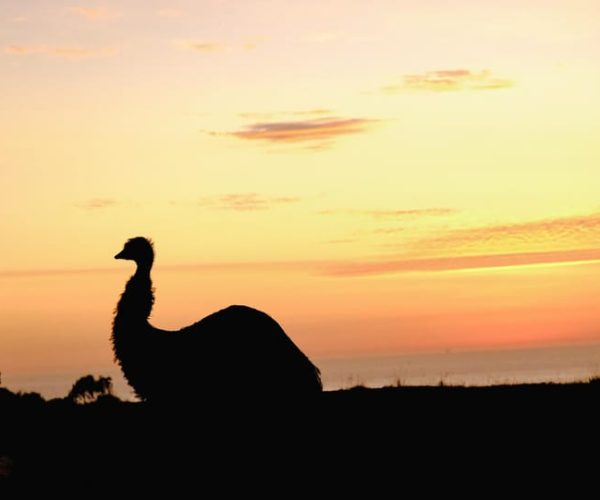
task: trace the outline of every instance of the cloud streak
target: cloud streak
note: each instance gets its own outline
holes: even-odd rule
[[[257,193],[235,193],[218,196],[206,197],[201,199],[198,204],[203,207],[222,210],[229,210],[241,212],[257,211],[270,209],[279,205],[286,205],[299,202],[301,198],[295,197],[275,197],[263,196]]]
[[[417,74],[406,75],[401,83],[385,86],[381,88],[382,93],[393,94],[409,91],[436,92],[445,92],[479,90],[491,90],[508,88],[513,86],[514,82],[508,79],[495,77],[490,70],[474,71],[463,69],[455,69],[451,70],[438,70]]]
[[[214,135],[223,135],[245,140],[286,144],[284,143],[319,142],[327,141],[341,136],[366,132],[379,122],[378,120],[359,118],[349,118],[330,117],[324,118],[289,121],[259,122],[255,123],[236,131],[228,132],[208,132]]]
[[[451,247],[455,248],[463,246],[488,244],[489,245],[498,245],[509,242],[514,245],[518,244],[527,245],[539,244],[550,245],[569,245],[574,247],[600,244],[600,212],[588,214],[537,220],[521,223],[503,224],[471,228],[457,229],[433,238],[429,238],[421,242],[425,246],[432,247]]]
[[[477,270],[538,265],[559,264],[581,264],[592,263],[600,266],[600,248],[590,248],[564,251],[532,252],[486,255],[474,255],[454,257],[444,257],[421,259],[406,259],[362,261],[348,261],[344,262],[323,260],[303,261],[255,261],[221,262],[180,265],[169,265],[157,266],[157,271],[176,272],[187,272],[195,270],[206,272],[274,272],[278,273],[291,272],[341,278],[362,277],[379,275],[424,272],[443,272]],[[32,277],[117,273],[122,273],[121,269],[114,268],[42,269],[0,270],[0,279]],[[347,240],[338,240],[337,243],[347,243]]]
[[[339,209],[323,210],[318,213],[322,215],[334,215],[338,214],[368,216],[379,219],[386,219],[390,218],[397,219],[415,219],[423,217],[433,217],[450,216],[458,213],[458,210],[451,208],[426,208],[424,209],[417,209],[365,210]]]
[[[385,260],[366,262],[348,262],[324,266],[321,270],[322,274],[330,276],[347,277],[377,275],[395,273],[420,272],[436,272],[499,268],[519,266],[592,262],[600,262],[600,248],[561,251],[531,252],[485,255],[451,256],[420,259],[409,259]]]
[[[283,272],[316,273],[318,264],[322,265],[327,262],[301,261],[238,261],[234,262],[220,262],[176,265],[160,265],[156,267],[157,272],[188,272],[192,271],[213,272],[239,272],[273,272],[278,273]],[[115,266],[102,268],[73,268],[69,269],[63,268],[35,269],[0,270],[0,279],[24,278],[54,276],[74,276],[92,274],[120,273],[124,271]]]
[[[94,58],[110,57],[117,53],[117,49],[112,47],[100,48],[86,48],[78,46],[60,46],[38,45],[27,46],[19,45],[9,45],[4,48],[4,53],[11,56],[26,56],[41,55],[65,59],[78,60]]]

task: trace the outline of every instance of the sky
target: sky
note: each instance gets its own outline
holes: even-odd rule
[[[131,263],[112,260],[127,238],[140,235],[154,239],[157,256],[153,275],[157,298],[152,320],[157,327],[177,329],[231,303],[249,304],[270,313],[311,358],[592,343],[600,341],[600,283],[600,142],[600,5],[594,0],[445,1],[265,0],[142,1],[24,0],[0,3],[0,370],[6,374],[93,370],[113,365],[109,339],[113,307],[132,269]]]

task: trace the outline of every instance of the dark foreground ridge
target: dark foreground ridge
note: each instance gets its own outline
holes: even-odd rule
[[[294,401],[237,399],[234,395],[209,400],[199,397],[181,404],[161,407],[143,403],[122,402],[112,396],[102,397],[90,404],[79,404],[67,399],[46,402],[39,397],[15,394],[0,388],[0,487],[24,490],[42,484],[63,487],[67,485],[120,484],[152,485],[159,483],[189,484],[213,479],[224,471],[232,478],[244,473],[256,477],[282,469],[299,472],[308,467],[322,472],[343,464],[349,474],[374,465],[395,466],[400,459],[421,460],[453,466],[452,452],[466,453],[470,460],[510,454],[511,460],[558,446],[596,446],[598,439],[597,405],[600,394],[599,380],[587,383],[498,386],[479,388],[449,387],[394,387],[378,389],[357,388],[323,393],[312,398]]]

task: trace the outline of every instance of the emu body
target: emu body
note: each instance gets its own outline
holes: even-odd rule
[[[322,388],[319,371],[293,342],[275,320],[263,312],[246,306],[234,305],[216,312],[189,326],[176,331],[161,330],[151,325],[149,319],[154,301],[154,292],[150,275],[154,257],[151,243],[144,238],[135,238],[128,241],[123,250],[115,258],[134,260],[137,265],[136,273],[130,278],[117,305],[113,323],[112,340],[115,357],[129,383],[141,399],[154,402],[212,397],[258,396],[293,397],[320,392]]]

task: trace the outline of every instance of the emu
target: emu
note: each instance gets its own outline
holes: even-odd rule
[[[176,331],[167,331],[152,326],[149,321],[154,301],[154,292],[150,274],[154,259],[153,242],[143,237],[136,237],[127,241],[115,259],[133,260],[137,266],[135,272],[128,281],[115,310],[112,333],[112,341],[115,357],[125,377],[140,399],[151,402],[185,401],[208,397],[228,398],[243,397],[296,398],[322,392],[322,385],[319,370],[292,341],[276,321],[264,312],[242,305],[233,305],[212,314],[191,325]]]

